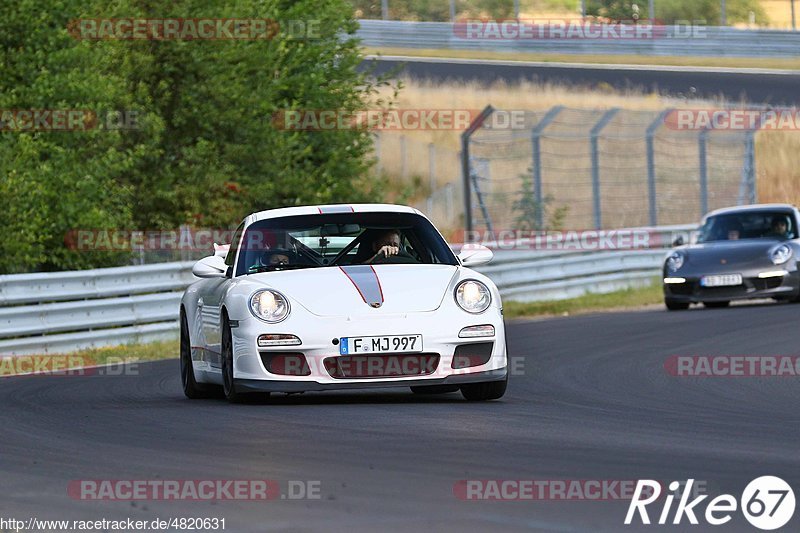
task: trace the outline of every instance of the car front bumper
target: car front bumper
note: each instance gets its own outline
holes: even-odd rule
[[[767,298],[790,299],[797,297],[800,292],[800,274],[797,270],[791,271],[782,276],[759,278],[759,274],[767,270],[779,270],[766,268],[758,271],[735,272],[742,274],[743,284],[736,286],[712,287],[704,287],[700,285],[701,275],[672,274],[666,277],[680,277],[686,280],[682,283],[663,283],[665,298],[674,302],[691,303],[728,301]],[[720,274],[718,271],[712,274]]]
[[[378,315],[371,317],[306,317],[303,322],[268,324],[254,318],[239,320],[231,330],[234,356],[234,376],[238,391],[254,391],[295,392],[363,388],[434,385],[451,385],[502,380],[507,378],[507,360],[505,331],[501,310],[492,306],[485,313],[474,315],[431,312],[396,315]],[[430,356],[437,363],[425,372],[405,375],[386,375],[382,370],[388,366],[376,365],[378,372],[357,373],[343,376],[331,371],[330,366],[349,357],[339,354],[339,345],[333,343],[343,337],[421,334],[423,345],[421,354],[352,354],[352,359],[371,360],[378,356],[398,359]],[[285,354],[304,358],[306,375],[286,375],[284,371],[271,372],[270,361]],[[258,336],[270,333],[296,334],[303,343],[296,346],[258,347],[257,342]],[[458,336],[462,328],[477,325],[493,325],[495,334],[490,337],[462,338]],[[464,359],[457,354],[471,353],[475,345],[482,345],[483,356],[469,358],[468,366],[462,368]],[[352,364],[349,369],[362,368]],[[363,368],[372,368],[368,363]]]
[[[390,380],[381,380],[363,381],[353,380],[330,382],[322,382],[311,380],[280,380],[276,379],[262,380],[235,379],[237,392],[300,392],[378,388],[422,386],[443,385],[458,385],[482,382],[501,381],[507,378],[507,368],[453,375],[442,378],[428,378],[420,379],[406,378]]]

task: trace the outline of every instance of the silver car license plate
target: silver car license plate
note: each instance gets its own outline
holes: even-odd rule
[[[741,274],[728,274],[724,275],[714,275],[701,277],[700,285],[704,287],[712,287],[735,286],[741,285],[743,281]]]

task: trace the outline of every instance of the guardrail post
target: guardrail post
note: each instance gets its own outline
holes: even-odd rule
[[[590,133],[591,153],[594,215],[595,229],[602,229],[600,186],[599,156],[598,139],[602,130],[613,118],[619,112],[620,108],[612,108],[605,112],[595,125],[592,128]]]
[[[707,128],[703,128],[698,135],[698,139],[700,191],[700,217],[704,216],[708,211],[708,193],[707,170],[707,138],[708,132]]]
[[[464,209],[464,219],[465,229],[468,235],[473,229],[471,193],[471,172],[469,148],[470,139],[476,130],[480,128],[484,121],[493,113],[494,108],[489,104],[472,122],[468,128],[461,134],[461,154]]]
[[[544,198],[542,182],[540,138],[547,127],[565,107],[558,105],[550,109],[532,131],[532,156],[533,154],[532,169],[535,199],[537,208],[536,211],[536,223],[538,229],[543,229],[544,225]]]
[[[646,131],[647,170],[648,178],[649,216],[649,223],[652,227],[657,225],[657,207],[655,166],[654,155],[654,139],[656,131],[664,121],[667,116],[673,110],[670,108],[661,112],[658,116],[648,127]]]

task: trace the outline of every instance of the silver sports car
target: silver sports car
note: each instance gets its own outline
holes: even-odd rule
[[[764,204],[726,208],[714,211],[704,217],[695,243],[679,246],[668,254],[663,267],[663,283],[665,303],[668,310],[683,310],[693,303],[702,303],[707,307],[725,307],[733,300],[764,298],[795,301],[800,300],[800,275],[797,264],[800,254],[800,241],[798,231],[799,211],[794,206],[785,204]]]

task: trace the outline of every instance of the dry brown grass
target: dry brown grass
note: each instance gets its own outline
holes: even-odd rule
[[[591,90],[528,82],[512,85],[497,83],[487,87],[475,82],[443,84],[428,82],[406,81],[397,101],[397,108],[456,109],[481,109],[489,104],[501,109],[545,110],[557,105],[583,109],[604,109],[619,107],[630,110],[657,111],[667,107],[706,108],[723,103],[679,100],[633,91],[621,94],[613,90]],[[460,131],[441,131],[382,132],[381,137],[381,153],[382,167],[385,172],[408,187],[412,176],[420,176],[423,186],[418,194],[410,195],[409,200],[419,200],[427,195],[430,188],[428,182],[429,169],[428,146],[431,142],[435,147],[435,187],[460,181],[461,174],[458,156]],[[756,135],[756,161],[758,181],[758,200],[764,202],[787,202],[800,204],[800,132],[785,132],[763,131]],[[406,139],[405,178],[399,175],[403,167],[400,148],[402,135]]]
[[[762,131],[756,135],[756,165],[759,201],[764,202],[788,202],[800,206],[800,132]]]
[[[791,29],[791,7],[790,0],[761,0],[761,5],[769,19],[769,27],[777,29]],[[795,7],[796,11],[796,18],[800,16],[800,4],[796,3]]]

